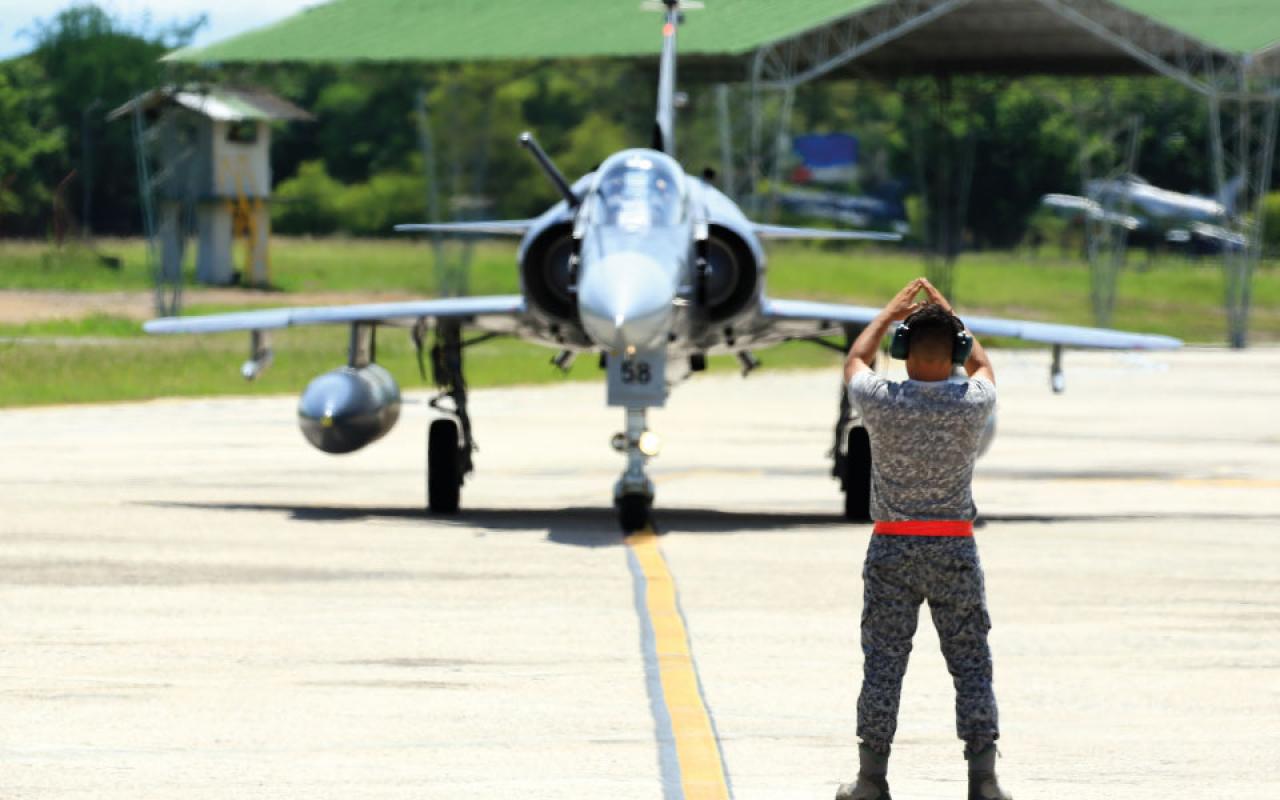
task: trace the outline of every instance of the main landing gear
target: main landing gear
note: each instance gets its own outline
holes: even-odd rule
[[[844,499],[844,516],[847,521],[862,523],[870,522],[871,471],[872,459],[869,435],[859,416],[851,405],[847,386],[842,386],[840,391],[839,410],[834,432],[834,441],[831,453],[833,458],[832,475],[840,481]],[[827,347],[847,354],[862,328],[845,327],[845,344],[843,348],[824,340],[816,340]]]
[[[619,523],[624,534],[631,534],[650,526],[652,521],[652,509],[655,492],[653,483],[645,473],[645,467],[649,458],[657,455],[659,447],[657,435],[646,429],[646,407],[627,407],[626,412],[626,431],[614,436],[613,447],[627,457],[627,466],[615,485],[614,496]]]
[[[428,511],[437,514],[455,514],[460,506],[460,493],[465,477],[473,471],[472,454],[475,448],[467,406],[467,391],[462,366],[462,350],[466,343],[462,341],[460,324],[442,320],[437,326],[436,341],[430,352],[433,380],[440,391],[429,403],[432,408],[444,414],[443,418],[433,420],[428,430],[426,487]]]
[[[840,480],[844,498],[844,518],[852,522],[864,523],[871,521],[870,506],[871,480],[871,452],[869,435],[849,403],[847,388],[841,387],[840,409],[835,431],[832,474]]]

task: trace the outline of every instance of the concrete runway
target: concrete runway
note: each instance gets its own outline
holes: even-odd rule
[[[310,450],[294,427],[292,398],[177,401],[0,412],[0,799],[20,798],[679,798],[681,794],[645,641],[647,619],[634,548],[624,546],[607,503],[622,460],[607,447],[622,413],[604,407],[602,385],[476,391],[477,474],[464,490],[464,513],[449,520],[421,515],[426,408],[410,404],[393,434],[359,454],[333,458]],[[1068,393],[1048,392],[1046,353],[997,353],[1001,431],[976,480],[975,495],[988,523],[979,533],[992,612],[1004,784],[1020,799],[1280,798],[1280,350],[1198,351],[1158,356],[1067,354]],[[699,693],[713,724],[726,782],[737,800],[827,798],[854,772],[861,562],[869,531],[838,520],[839,494],[824,457],[837,405],[835,374],[763,372],[746,379],[702,376],[679,388],[651,425],[668,443],[654,465],[663,535],[647,558],[664,562],[674,582]],[[890,778],[898,799],[963,798],[965,764],[953,730],[951,685],[926,614],[917,635]]]

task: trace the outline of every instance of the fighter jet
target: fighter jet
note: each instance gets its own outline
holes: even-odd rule
[[[1061,216],[1078,221],[1087,218],[1126,228],[1131,242],[1148,247],[1167,245],[1200,253],[1215,253],[1227,249],[1240,249],[1247,243],[1244,237],[1229,228],[1231,209],[1229,204],[1213,198],[1176,192],[1156,187],[1137,175],[1129,174],[1115,180],[1094,180],[1086,183],[1086,196],[1048,194],[1041,198],[1041,206]],[[1238,181],[1234,181],[1224,194],[1231,197],[1238,189]]]
[[[1089,198],[1106,207],[1117,207],[1128,206],[1149,219],[1164,222],[1166,226],[1178,223],[1201,222],[1212,224],[1225,224],[1228,220],[1228,207],[1223,203],[1211,198],[1171,191],[1154,186],[1138,175],[1129,174],[1117,180],[1094,180],[1087,183],[1086,192]]]
[[[611,442],[627,461],[612,496],[621,528],[628,533],[649,525],[656,491],[645,469],[661,443],[646,421],[647,409],[663,406],[674,384],[705,367],[709,354],[736,354],[745,374],[759,364],[753,351],[798,338],[842,350],[878,312],[877,308],[772,298],[765,292],[766,240],[807,238],[895,240],[896,235],[789,228],[754,222],[709,181],[685,171],[676,158],[676,46],[683,15],[680,0],[664,0],[656,116],[650,146],[620,151],[571,185],[528,133],[519,139],[563,198],[535,219],[398,226],[400,231],[520,237],[517,260],[521,281],[520,294],[327,307],[304,307],[152,320],[144,328],[154,334],[195,334],[242,330],[251,333],[251,355],[241,372],[251,380],[271,362],[270,331],[295,325],[340,324],[351,327],[346,365],[318,377],[302,392],[297,417],[305,439],[324,452],[346,454],[385,436],[398,419],[401,393],[393,377],[376,362],[376,336],[382,327],[408,328],[422,358],[428,350],[438,394],[430,403],[440,416],[429,424],[427,455],[427,508],[436,515],[458,512],[463,481],[473,472],[474,445],[463,366],[464,350],[494,336],[513,335],[557,350],[552,363],[564,367],[581,353],[599,357],[606,372],[606,403],[624,410],[624,428]],[[1047,343],[1054,347],[1053,381],[1060,389],[1062,346],[1154,350],[1180,347],[1176,339],[1078,327],[971,317],[966,320],[975,333]],[[832,472],[842,483],[847,518],[868,517],[870,450],[866,432],[842,393],[836,417]]]

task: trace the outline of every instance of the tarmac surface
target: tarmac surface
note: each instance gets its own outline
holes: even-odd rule
[[[680,387],[650,424],[667,442],[654,466],[662,537],[625,545],[608,504],[622,461],[607,445],[623,414],[604,406],[602,384],[475,391],[478,472],[464,490],[462,514],[432,519],[421,513],[427,408],[411,402],[388,438],[350,457],[313,452],[294,427],[294,398],[196,400],[0,412],[0,798],[611,798],[827,798],[855,772],[861,564],[870,530],[839,520],[840,498],[826,459],[839,389],[834,373],[760,371],[749,378],[702,376]],[[1143,355],[1067,354],[1067,394],[1048,392],[1046,353],[997,352],[1001,432],[976,477],[1002,730],[1001,779],[1018,799],[1280,798],[1280,350]],[[927,615],[923,615],[906,684],[890,779],[899,800],[963,798],[965,765],[954,733],[951,686]],[[678,739],[698,723],[667,671],[685,669],[705,710],[724,786],[689,789]],[[683,636],[688,658],[662,650]],[[660,608],[666,577],[675,614]]]

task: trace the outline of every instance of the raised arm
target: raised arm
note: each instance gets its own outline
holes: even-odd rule
[[[970,355],[963,366],[969,378],[983,378],[995,385],[994,372],[989,358],[984,348],[972,331],[965,330],[973,340],[973,345]],[[943,307],[950,313],[955,314],[947,300],[927,279],[921,279],[923,289],[931,301]]]
[[[994,386],[995,381],[993,368],[985,350],[979,340],[970,331],[970,336],[973,337],[973,346],[969,357],[963,365],[969,378],[984,378]]]
[[[927,282],[922,278],[917,278],[904,287],[862,331],[853,343],[845,363],[844,376],[846,384],[858,373],[872,368],[880,342],[893,324],[906,318],[921,305],[913,300]]]

